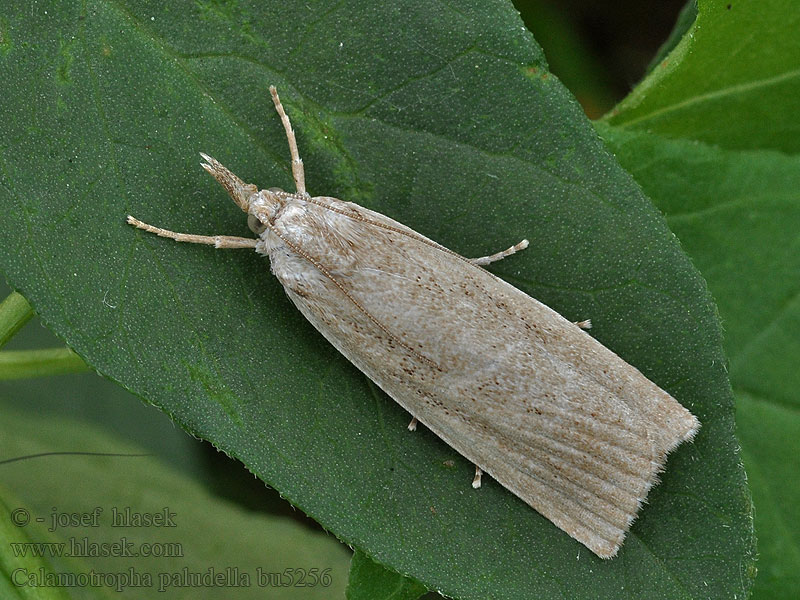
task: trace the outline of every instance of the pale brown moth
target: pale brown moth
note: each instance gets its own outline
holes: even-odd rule
[[[224,248],[250,248],[269,257],[271,268],[293,303],[330,343],[412,415],[410,430],[420,421],[476,466],[475,488],[483,471],[602,558],[614,557],[671,450],[696,434],[700,423],[686,408],[583,330],[589,322],[573,323],[481,267],[527,247],[525,240],[501,253],[469,260],[380,213],[330,197],[312,197],[306,192],[303,167],[293,130],[274,87],[269,89],[288,138],[296,193],[261,189],[245,183],[213,158],[202,153],[203,167],[225,187],[236,204],[245,212],[256,239],[175,233],[128,217],[129,224],[163,237]]]

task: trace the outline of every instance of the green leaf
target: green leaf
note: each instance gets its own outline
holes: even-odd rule
[[[12,292],[0,304],[0,347],[4,346],[30,319],[34,314],[33,310],[25,298],[16,292]]]
[[[744,595],[750,584],[751,552],[750,503],[733,433],[732,403],[716,319],[707,289],[656,211],[604,148],[572,97],[548,72],[540,50],[506,2],[392,3],[328,2],[310,8],[304,3],[233,3],[204,1],[188,6],[149,2],[40,3],[36,12],[19,0],[6,9],[8,50],[0,63],[0,78],[7,87],[0,133],[4,240],[0,265],[49,326],[93,367],[166,411],[180,426],[243,461],[253,472],[343,540],[388,567],[456,598],[617,598],[622,591],[637,597],[704,598]],[[573,320],[592,318],[594,335],[682,401],[704,424],[696,441],[675,452],[617,558],[603,562],[490,479],[479,492],[471,489],[472,467],[428,431],[407,432],[408,415],[326,344],[290,304],[264,260],[250,253],[181,245],[134,231],[123,222],[128,213],[164,227],[198,233],[248,235],[242,214],[198,165],[197,151],[210,152],[249,182],[291,187],[285,138],[266,93],[267,84],[277,84],[298,132],[310,192],[355,201],[387,214],[467,256],[487,255],[527,236],[530,249],[497,265],[496,272]]]
[[[0,352],[0,381],[5,380],[38,377],[63,374],[84,372],[91,369],[81,358],[68,348],[49,349],[22,351],[8,351]]]
[[[357,550],[352,557],[347,592],[347,600],[416,600],[427,592],[426,588],[413,580],[388,570],[371,559],[362,552]]]
[[[348,553],[332,536],[314,532],[290,520],[250,513],[216,498],[190,480],[152,458],[144,456],[140,448],[115,440],[93,427],[66,419],[24,416],[3,405],[3,418],[0,422],[0,481],[16,498],[13,508],[26,511],[35,527],[38,517],[44,521],[32,535],[29,526],[4,531],[2,553],[8,553],[13,543],[48,542],[53,553],[51,572],[76,575],[99,572],[111,589],[77,585],[67,586],[64,597],[79,598],[99,590],[109,591],[101,597],[150,598],[238,598],[305,599],[343,597],[347,575]],[[12,556],[10,565],[1,554],[0,590],[5,585],[22,593],[34,588],[14,586],[7,577],[16,568],[35,575],[39,572],[29,557]],[[63,555],[84,553],[81,563],[58,556],[58,544],[63,544]],[[135,514],[154,515],[152,523],[135,526]],[[113,550],[113,543],[125,548],[126,555]],[[43,593],[62,589],[44,585]],[[68,453],[39,456],[68,448]],[[130,526],[125,526],[124,515],[131,515]],[[210,579],[208,573],[215,573],[219,580]],[[72,515],[85,520],[77,523]],[[3,522],[10,512],[3,511]]]
[[[54,538],[47,533],[46,528],[38,526],[36,522],[25,523],[26,514],[21,501],[10,493],[3,484],[0,488],[0,537],[4,542],[0,547],[0,593],[4,600],[63,600],[76,597],[68,594],[63,588],[50,585],[32,585],[29,580],[29,575],[41,578],[54,575],[63,569],[64,560],[58,556],[37,555],[35,551],[26,551],[30,548],[39,548],[37,544],[53,542]],[[103,594],[92,588],[80,591],[80,597],[91,598],[103,598]],[[72,562],[65,572],[76,572],[76,560]]]
[[[646,70],[647,74],[651,73],[659,64],[663,63],[666,58],[677,46],[686,33],[691,29],[697,17],[698,11],[698,0],[687,0],[685,5],[681,10],[676,20],[674,27],[669,36],[659,48],[656,54],[648,65]]]
[[[795,598],[800,582],[800,507],[797,502],[800,491],[797,474],[800,470],[800,374],[796,367],[800,352],[800,159],[769,151],[733,152],[712,148],[692,142],[672,141],[641,133],[633,134],[605,127],[600,129],[607,143],[667,216],[669,224],[709,283],[725,327],[725,345],[730,362],[730,374],[737,401],[737,424],[756,509],[755,523],[759,538],[759,574],[753,590],[753,599]]]
[[[752,600],[794,600],[800,587],[800,507],[798,501],[800,490],[797,475],[800,465],[800,419],[796,403],[786,406],[776,399],[776,394],[756,396],[736,387],[737,411],[737,433],[743,447],[742,453],[746,466],[756,508],[755,524],[759,539],[758,577],[753,588]],[[796,365],[797,353],[791,355],[791,361]]]
[[[652,132],[672,138],[683,138],[697,140],[731,149],[774,149],[792,153],[800,150],[800,61],[800,14],[795,0],[764,0],[757,2],[738,0],[699,0],[699,9],[696,21],[672,52],[606,118],[608,123],[625,128]]]

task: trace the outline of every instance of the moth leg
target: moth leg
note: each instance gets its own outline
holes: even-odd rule
[[[274,86],[270,86],[269,90],[275,106],[284,127],[290,148],[292,172],[296,187],[297,192],[303,195],[307,194],[305,186],[304,171],[303,163],[298,151],[296,139],[289,118],[284,109]]]
[[[254,239],[232,236],[207,236],[191,234],[179,233],[153,226],[145,223],[129,215],[127,218],[127,222],[135,227],[159,236],[175,240],[175,241],[211,245],[217,248],[224,249],[255,248],[256,244],[258,240]]]
[[[503,251],[491,255],[473,259],[468,259],[474,264],[480,266],[484,266],[512,255],[528,247],[529,243],[527,239],[523,239],[522,241],[511,247]]]
[[[481,488],[481,479],[483,472],[476,464],[475,469],[475,475],[471,486],[475,489]]]
[[[580,328],[586,330],[591,329],[592,325],[591,320],[587,319],[586,320],[580,321],[573,323],[576,325]]]
[[[411,421],[408,426],[408,430],[411,431],[415,431],[417,427],[418,421],[416,417],[413,417]]]

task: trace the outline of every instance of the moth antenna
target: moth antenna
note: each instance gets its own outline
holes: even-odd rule
[[[297,193],[304,196],[307,195],[305,184],[303,162],[299,155],[295,134],[291,126],[289,118],[282,105],[275,86],[270,86],[269,90],[278,113],[280,117],[285,130],[290,150],[293,177],[295,182]]]

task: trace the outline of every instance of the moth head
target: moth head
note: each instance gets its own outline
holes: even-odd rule
[[[267,227],[266,221],[273,219],[276,213],[284,203],[284,198],[290,195],[279,188],[271,188],[259,191],[257,195],[251,198],[248,214],[248,226],[252,232],[260,236]]]
[[[215,159],[203,153],[200,153],[205,162],[200,165],[217,180],[228,192],[234,201],[244,212],[248,212],[251,201],[251,197],[259,191],[254,184],[246,184],[234,174]]]

